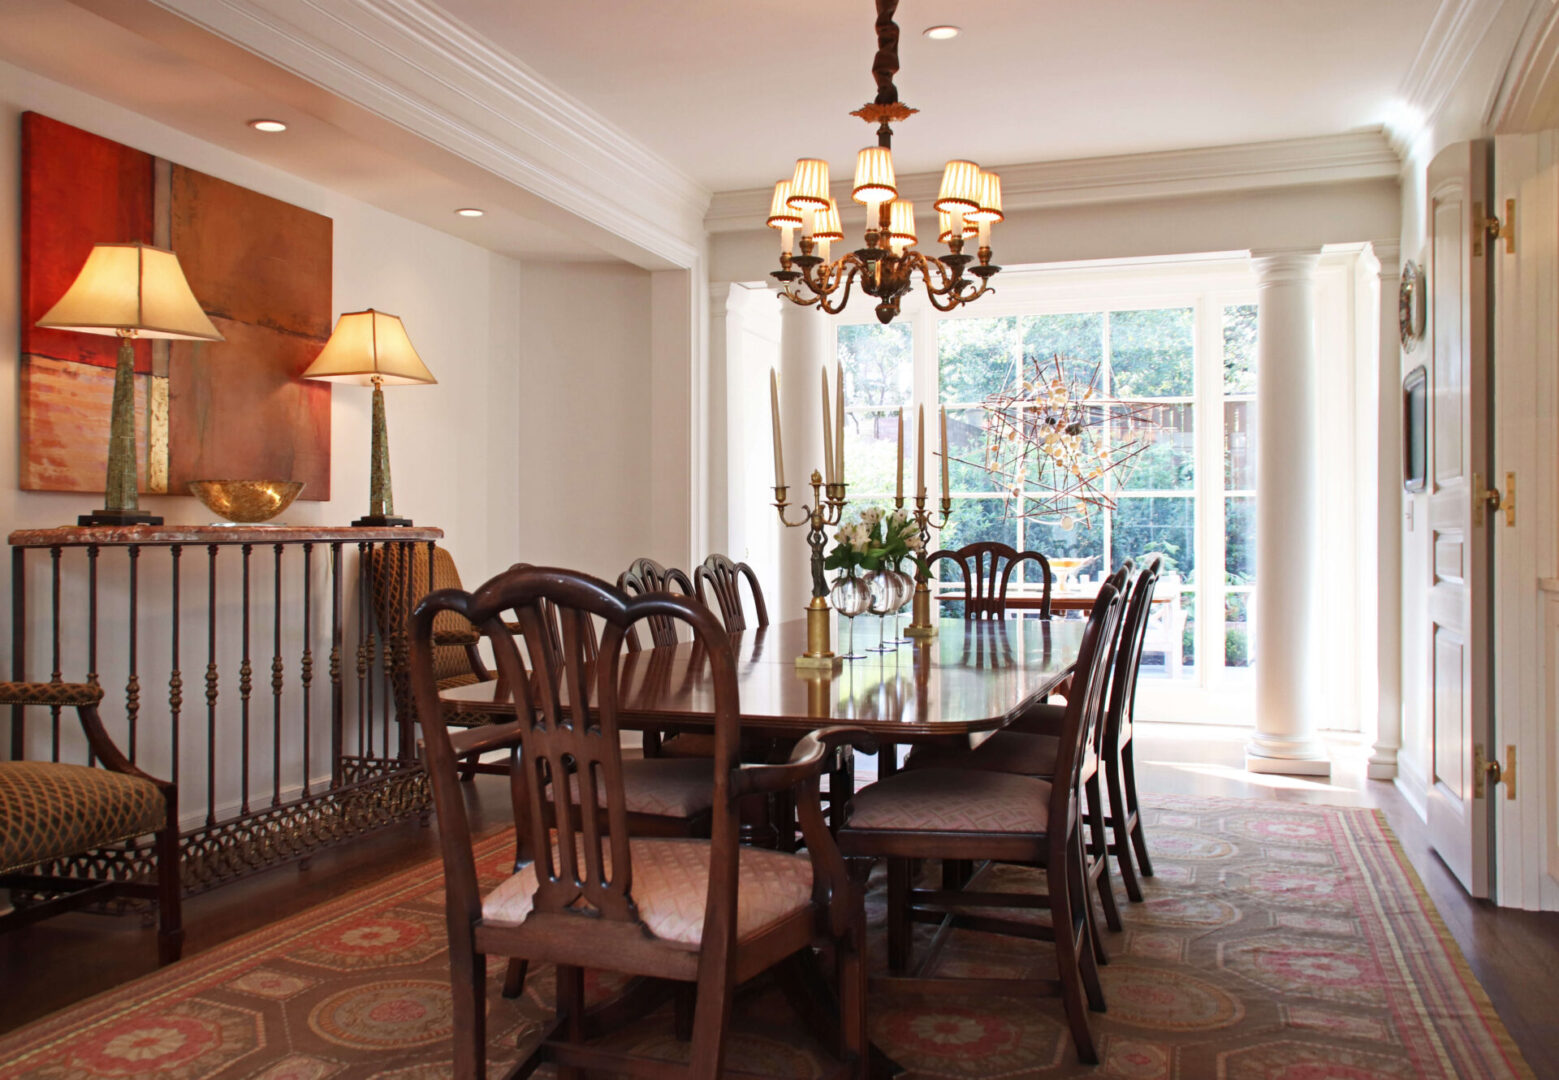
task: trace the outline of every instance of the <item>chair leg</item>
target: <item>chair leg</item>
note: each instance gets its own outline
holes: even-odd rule
[[[863,912],[858,910],[838,948],[838,988],[840,1019],[840,1057],[854,1060],[853,1080],[867,1080],[870,1074],[870,1048],[867,1013],[866,933]]]
[[[181,900],[182,892],[181,858],[175,805],[170,799],[168,824],[156,836],[156,868],[158,884],[158,944],[159,964],[171,963],[180,959],[185,934],[182,924]]]
[[[686,1076],[691,1080],[718,1080],[723,1070],[726,1034],[729,1027],[733,991],[730,955],[723,949],[718,949],[719,955],[711,955],[707,952],[700,958],[699,973],[692,1039],[692,1053]]]
[[[1079,954],[1089,948],[1087,942],[1079,942],[1076,935],[1080,919],[1074,917],[1073,903],[1078,894],[1077,885],[1081,879],[1086,891],[1086,881],[1078,876],[1084,872],[1080,865],[1073,871],[1068,865],[1076,858],[1070,854],[1051,859],[1051,864],[1068,878],[1063,888],[1051,888],[1054,940],[1062,1002],[1079,1060],[1082,1064],[1095,1065],[1099,1060],[1089,1024],[1087,1006],[1084,1000]]]
[[[911,957],[911,923],[909,911],[910,878],[911,866],[910,860],[899,857],[889,857],[887,869],[887,914],[888,960],[889,971],[900,974],[908,969]]]
[[[584,972],[582,968],[559,965],[556,969],[556,1009],[560,1032],[564,1041],[577,1044],[584,1040],[585,1028]],[[585,1074],[580,1069],[559,1063],[557,1069],[558,1080],[583,1080]]]
[[[507,965],[502,991],[502,996],[507,999],[515,999],[520,997],[523,991],[528,967],[528,960],[521,958],[510,958]]]
[[[1141,824],[1142,818],[1138,803],[1138,794],[1135,773],[1133,745],[1129,740],[1120,750],[1126,799],[1129,811],[1135,823],[1131,829],[1132,841],[1141,875],[1145,877],[1152,877],[1154,873],[1146,846]]]
[[[1117,864],[1129,899],[1133,902],[1142,902],[1143,896],[1133,865],[1131,849],[1131,812],[1124,800],[1118,755],[1110,754],[1105,762],[1106,782],[1108,787],[1109,805]]]
[[[692,1040],[694,1026],[696,1002],[696,987],[692,984],[678,984],[673,996],[674,1028],[674,1037],[680,1042],[688,1042]]]
[[[1105,813],[1100,778],[1097,771],[1086,782],[1088,809],[1088,824],[1091,846],[1098,860],[1097,890],[1108,927],[1113,932],[1121,932],[1123,926],[1113,890],[1109,868],[1108,841],[1104,823]],[[1095,951],[1101,963],[1107,962],[1100,942]]]
[[[452,1012],[454,1047],[454,1075],[457,1080],[484,1080],[486,1073],[485,1050],[486,1044],[485,957],[472,951],[471,944],[468,939],[450,950],[452,989]]]
[[[1085,914],[1080,921],[1083,933],[1088,939],[1078,945],[1078,964],[1090,1011],[1105,1012],[1106,1005],[1098,969],[1103,948],[1099,945],[1097,926],[1091,918],[1092,914],[1086,866],[1086,857],[1080,831],[1073,855],[1077,862],[1078,872],[1069,876],[1069,886],[1072,890],[1073,909],[1080,907]]]

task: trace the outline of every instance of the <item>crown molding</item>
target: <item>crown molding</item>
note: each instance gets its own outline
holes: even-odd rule
[[[1379,130],[1280,141],[1047,162],[1000,167],[1005,212],[1086,204],[1234,192],[1278,187],[1397,178],[1402,163]],[[712,233],[760,228],[770,206],[771,188],[716,193],[703,223]],[[901,179],[901,195],[928,209],[937,192],[939,174],[915,174]],[[842,207],[850,203],[851,181],[833,183],[832,193]]]
[[[464,25],[423,0],[152,0],[162,8],[321,87],[482,168],[598,228],[679,267],[691,267],[700,256],[709,192],[685,173],[538,76],[510,54],[493,47]]]
[[[1401,106],[1397,116],[1386,124],[1386,134],[1393,148],[1404,161],[1408,159],[1419,136],[1431,127],[1504,7],[1504,0],[1441,0],[1417,53],[1399,87]]]

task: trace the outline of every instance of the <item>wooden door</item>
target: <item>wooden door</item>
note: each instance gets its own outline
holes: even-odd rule
[[[1424,255],[1428,281],[1430,420],[1432,445],[1428,508],[1431,547],[1429,603],[1431,762],[1428,797],[1430,843],[1472,896],[1488,896],[1491,882],[1491,817],[1482,790],[1481,751],[1488,746],[1492,693],[1489,675],[1491,646],[1490,533],[1493,517],[1483,500],[1489,474],[1490,334],[1490,242],[1482,230],[1489,205],[1490,155],[1486,141],[1449,146],[1434,158],[1427,173],[1427,229]]]

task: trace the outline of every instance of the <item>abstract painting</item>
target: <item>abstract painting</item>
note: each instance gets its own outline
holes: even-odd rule
[[[303,500],[330,498],[330,386],[297,378],[329,339],[332,314],[332,226],[331,219],[33,113],[22,114],[23,176],[22,190],[21,487],[26,490],[96,492],[104,487],[109,409],[117,344],[114,338],[39,329],[33,324],[66,291],[94,243],[140,240],[175,250],[192,290],[226,340],[214,343],[143,341],[136,344],[137,441],[141,491],[185,494],[187,481],[199,479],[270,479],[304,481]]]

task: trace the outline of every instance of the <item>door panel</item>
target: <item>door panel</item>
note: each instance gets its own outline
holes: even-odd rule
[[[1474,231],[1489,200],[1490,160],[1486,142],[1457,144],[1439,153],[1428,169],[1428,233],[1426,239],[1431,367],[1432,482],[1427,497],[1433,556],[1427,628],[1433,679],[1430,697],[1432,766],[1428,796],[1428,831],[1432,845],[1472,896],[1489,895],[1492,844],[1486,799],[1474,797],[1475,747],[1489,745],[1491,637],[1489,515],[1474,512],[1489,470],[1489,245]]]

